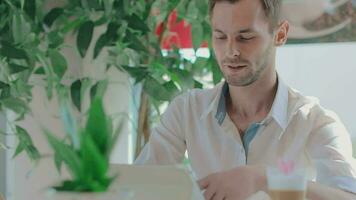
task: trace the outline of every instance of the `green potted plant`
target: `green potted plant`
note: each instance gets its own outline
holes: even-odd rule
[[[54,152],[55,162],[59,172],[63,163],[70,175],[69,180],[64,180],[59,184],[52,187],[53,190],[49,190],[46,196],[47,199],[59,199],[63,200],[85,199],[101,200],[104,199],[108,200],[113,199],[117,199],[120,194],[116,188],[110,187],[114,182],[118,174],[109,171],[109,162],[110,154],[121,131],[121,126],[114,132],[111,118],[105,114],[104,107],[101,97],[96,97],[91,104],[85,125],[80,129],[70,111],[67,101],[61,99],[61,116],[66,128],[67,135],[64,139],[56,137],[48,131],[44,131],[47,139]]]

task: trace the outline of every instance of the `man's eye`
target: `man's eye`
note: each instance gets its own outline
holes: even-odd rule
[[[250,36],[249,37],[245,36],[247,37],[241,36],[240,35],[239,39],[244,41],[248,41],[253,39],[256,37]]]
[[[224,36],[216,36],[215,38],[219,40],[223,40],[227,38]]]

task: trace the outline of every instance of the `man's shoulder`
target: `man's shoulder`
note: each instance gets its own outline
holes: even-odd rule
[[[337,114],[333,111],[322,106],[318,98],[313,96],[306,96],[302,94],[298,91],[294,89],[290,88],[289,91],[289,110],[291,117],[296,116],[297,116],[301,117],[310,122],[314,124],[314,126],[320,126],[323,124],[327,124],[336,122],[341,123],[341,122]]]

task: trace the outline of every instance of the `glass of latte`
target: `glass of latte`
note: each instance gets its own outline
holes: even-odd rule
[[[272,200],[305,200],[306,196],[307,183],[307,179],[305,174],[305,170],[300,169],[286,170],[282,170],[277,167],[268,167],[266,173],[267,177],[268,189],[268,193]]]

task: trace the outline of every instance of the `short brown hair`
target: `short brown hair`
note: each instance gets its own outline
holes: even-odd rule
[[[264,9],[265,13],[268,18],[270,22],[272,27],[274,28],[278,25],[280,17],[282,0],[260,0]],[[219,2],[228,1],[226,2],[233,3],[240,1],[238,0],[209,0],[209,11],[211,16],[216,3]]]

